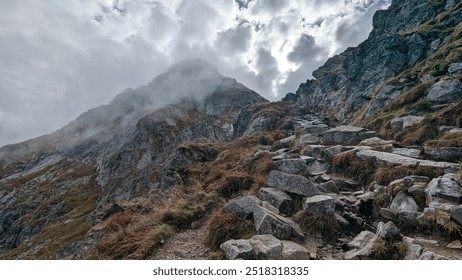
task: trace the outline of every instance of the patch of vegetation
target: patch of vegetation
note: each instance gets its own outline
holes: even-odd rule
[[[448,212],[441,210],[437,209],[437,210],[430,212],[425,213],[424,217],[430,224],[432,231],[441,234],[454,238],[462,238],[462,228],[456,222],[452,221]]]
[[[346,151],[348,152],[343,152],[336,155],[332,158],[332,168],[334,172],[348,176],[353,176],[361,185],[365,186],[371,182],[374,174],[375,168],[375,164],[363,159],[357,157],[354,151]]]
[[[34,204],[36,200],[40,200],[38,207],[23,216],[23,223],[31,228],[38,227],[43,229],[29,240],[4,254],[0,258],[7,259],[23,258],[28,259],[53,259],[69,245],[75,242],[83,240],[91,226],[90,217],[101,194],[100,189],[96,182],[96,169],[92,166],[78,163],[66,162],[60,162],[21,179],[25,183],[22,187],[28,188],[29,192],[27,195],[18,191],[17,201],[18,205],[27,204]],[[87,183],[83,180],[76,180],[88,177]],[[57,210],[52,209],[57,206]]]
[[[209,247],[213,250],[218,250],[221,244],[226,241],[232,239],[247,239],[251,237],[256,234],[255,230],[255,226],[251,220],[245,220],[240,218],[236,213],[221,210],[214,213],[210,218],[207,225],[209,234],[208,233],[206,244]]]
[[[302,229],[306,232],[309,232],[313,234],[320,234],[323,238],[327,239],[331,239],[335,238],[337,234],[340,229],[340,225],[334,215],[323,214],[311,216],[305,213],[301,215],[296,215],[294,221],[299,224]]]
[[[426,176],[431,179],[436,178],[445,174],[443,169],[438,169],[433,167],[421,166],[417,165],[417,166],[385,165],[378,167],[374,174],[373,179],[376,182],[381,185],[389,185],[392,181],[403,178],[407,176],[415,175],[420,176]]]
[[[373,244],[371,251],[371,259],[378,260],[403,260],[407,252],[407,248],[406,244],[402,241],[389,240],[377,239]]]

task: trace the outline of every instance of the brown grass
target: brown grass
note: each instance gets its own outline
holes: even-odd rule
[[[90,216],[101,194],[101,190],[96,182],[96,170],[93,166],[67,161],[63,161],[18,180],[24,185],[18,186],[16,201],[18,205],[29,203],[33,205],[38,202],[38,206],[24,214],[21,218],[24,226],[41,228],[40,232],[22,244],[0,256],[1,259],[14,259],[19,257],[29,259],[50,259],[54,258],[69,245],[75,242],[83,240],[91,226]],[[90,178],[87,184],[76,183],[75,179],[89,176]],[[59,213],[51,207],[59,204],[63,206],[59,208]],[[22,188],[26,188],[28,192],[24,192]]]
[[[374,164],[366,160],[357,157],[354,151],[349,151],[347,152],[343,152],[336,155],[332,158],[332,167],[333,171],[346,176],[355,178],[360,184],[364,186],[371,182],[374,174],[375,168]]]
[[[306,232],[315,233],[319,234],[325,239],[331,239],[335,238],[337,234],[340,229],[340,226],[334,215],[320,214],[321,215],[310,216],[305,213],[299,215],[297,214],[294,221],[299,224],[302,229]]]
[[[385,165],[383,166],[379,166],[375,172],[373,179],[376,182],[381,185],[386,185],[390,184],[393,180],[401,179],[407,176],[415,175],[422,176],[426,176],[430,178],[430,179],[438,177],[444,175],[444,170],[431,167],[421,166],[414,166],[410,167],[397,165],[393,166]]]
[[[380,260],[403,260],[407,252],[407,248],[406,244],[402,241],[388,241],[381,239],[377,239],[373,244],[371,251],[371,259]]]
[[[244,220],[239,217],[236,213],[221,210],[212,214],[209,220],[207,225],[209,233],[205,244],[213,250],[218,250],[222,243],[228,240],[234,239],[249,238],[256,234],[255,232],[255,228],[251,220]]]
[[[437,210],[432,212],[426,213],[424,217],[430,224],[433,231],[453,238],[462,238],[462,229],[460,225],[450,219],[450,216],[448,212],[441,210]]]

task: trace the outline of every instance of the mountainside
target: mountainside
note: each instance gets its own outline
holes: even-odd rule
[[[56,132],[21,143],[0,148],[0,258],[5,259],[207,259],[462,259],[462,173],[460,163],[462,159],[462,2],[453,0],[409,1],[392,1],[388,10],[375,13],[372,33],[365,42],[330,59],[313,73],[314,79],[300,85],[296,93],[290,93],[280,102],[269,102],[233,79],[224,77],[205,61],[194,59],[176,64],[145,86],[124,91],[109,104],[92,109]]]
[[[134,89],[128,89],[116,97],[110,104],[89,110],[74,121],[54,133],[14,145],[5,146],[0,149],[0,195],[1,199],[0,214],[0,252],[17,247],[32,237],[41,238],[52,228],[57,232],[69,226],[81,228],[80,234],[85,233],[94,218],[95,211],[110,202],[147,197],[156,192],[162,192],[169,187],[178,183],[172,173],[171,166],[176,157],[175,150],[183,143],[199,141],[227,141],[233,136],[233,124],[242,108],[252,104],[267,102],[264,98],[232,79],[223,77],[209,64],[201,60],[187,60],[173,66],[165,73],[157,77],[147,85]],[[65,238],[83,238],[77,233],[71,232]],[[37,256],[35,252],[26,251],[22,257]],[[59,246],[70,245],[61,240]],[[79,225],[71,225],[79,219]]]
[[[448,75],[448,65],[459,62],[461,56],[460,45],[462,13],[461,9],[462,4],[458,1],[422,1],[413,0],[409,1],[393,1],[388,10],[377,11],[373,19],[373,29],[368,39],[355,48],[350,48],[338,55],[331,58],[321,67],[313,73],[315,80],[308,80],[299,87],[295,94],[288,94],[283,100],[301,105],[313,111],[329,113],[337,121],[346,123],[354,119],[356,113],[367,105],[363,116],[369,117],[377,113],[387,104],[391,101],[423,81],[428,82]],[[405,70],[409,70],[405,78],[391,79]],[[453,76],[449,75],[449,79],[460,79],[460,75]],[[456,85],[460,90],[460,83]]]

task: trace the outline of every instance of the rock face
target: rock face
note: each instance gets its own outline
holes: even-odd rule
[[[256,209],[260,206],[262,206],[262,201],[260,201],[257,197],[253,196],[245,196],[234,200],[226,205],[223,209],[226,211],[230,211],[235,213],[239,215],[242,219],[246,219],[248,216],[252,215],[255,210]]]
[[[453,79],[455,80],[443,80],[436,83],[431,87],[427,96],[426,100],[437,103],[447,103],[456,101],[461,98],[462,94],[462,82],[459,80]]]
[[[366,129],[360,127],[348,126],[341,126],[334,128],[324,132],[323,137],[324,142],[332,144],[355,145],[365,139],[375,136],[375,132],[366,130]]]
[[[212,66],[205,61],[193,59],[172,66],[167,72],[156,77],[147,85],[134,89],[128,89],[117,96],[110,104],[91,109],[61,129],[51,134],[0,149],[0,178],[1,182],[0,199],[5,202],[0,208],[0,220],[4,226],[0,230],[0,252],[17,247],[26,240],[43,233],[52,226],[58,233],[60,227],[70,227],[65,221],[75,221],[68,217],[74,208],[80,209],[84,222],[75,226],[83,230],[93,223],[95,218],[92,212],[116,201],[147,197],[156,193],[161,194],[172,186],[184,183],[179,170],[185,165],[215,158],[218,153],[211,148],[201,149],[180,146],[185,143],[203,141],[230,140],[233,135],[233,125],[244,107],[268,101],[233,79],[224,77]],[[31,178],[20,184],[18,178],[24,177]],[[34,253],[31,249],[23,254],[23,258]],[[26,209],[36,209],[35,213],[24,215],[17,214],[32,212]],[[16,194],[9,196],[15,188]],[[180,96],[176,100],[171,96]],[[38,210],[38,205],[45,205]]]
[[[303,176],[299,175],[294,175],[285,173],[278,171],[274,170],[270,172],[268,180],[268,186],[284,191],[301,195],[306,196],[311,196],[319,194],[319,190],[312,181]]]
[[[256,209],[253,214],[256,230],[258,234],[269,234],[279,239],[292,239],[303,240],[304,238],[303,232],[301,231],[300,226],[293,221],[287,218],[278,215],[264,208],[260,208]]]
[[[430,182],[424,192],[427,194],[427,201],[432,202],[437,201],[435,202],[442,201],[448,201],[457,203],[461,203],[462,192],[462,188],[459,183],[455,180],[456,176],[455,174],[447,174],[443,176],[434,179]]]
[[[334,199],[332,197],[325,195],[316,195],[314,196],[305,198],[303,202],[303,210],[309,215],[314,216],[322,214],[332,215],[334,213],[335,205]]]
[[[404,90],[393,86],[383,85],[384,81],[413,66],[436,51],[445,38],[437,38],[420,33],[406,32],[431,19],[443,11],[452,9],[455,5],[444,5],[445,1],[440,5],[431,5],[425,1],[414,0],[404,1],[393,0],[388,9],[376,12],[373,19],[373,29],[367,40],[354,48],[349,48],[344,52],[329,59],[326,63],[313,73],[314,80],[308,80],[299,87],[295,94],[288,94],[283,100],[301,105],[315,112],[330,112],[339,120],[345,122],[352,118],[353,114],[367,102],[371,102],[366,115],[369,116],[377,112]],[[455,15],[458,19],[447,19],[444,24],[453,26],[460,22],[462,17],[459,13]],[[443,100],[450,100],[454,94],[450,93],[434,99]]]
[[[274,188],[263,188],[259,190],[259,192],[258,197],[262,200],[270,202],[271,204],[279,210],[279,212],[288,216],[292,215],[292,214],[294,210],[294,200],[288,195],[286,193]]]
[[[220,245],[220,248],[224,251],[227,258],[227,259],[231,260],[240,259],[256,259],[256,256],[251,244],[250,240],[230,240]]]

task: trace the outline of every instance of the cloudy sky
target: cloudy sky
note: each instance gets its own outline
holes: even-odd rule
[[[0,146],[21,141],[54,131],[74,119],[83,112],[93,107],[108,103],[119,93],[128,87],[135,88],[148,82],[167,69],[169,65],[185,58],[197,57],[205,59],[214,64],[223,75],[234,78],[271,100],[279,100],[288,92],[292,92],[331,56],[350,46],[355,46],[367,37],[371,29],[372,16],[376,10],[386,8],[391,0],[156,0],[2,0],[0,12]]]

